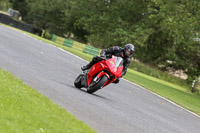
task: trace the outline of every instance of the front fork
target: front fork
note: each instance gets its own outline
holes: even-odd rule
[[[88,70],[83,71],[83,75],[84,75],[81,80],[81,85],[85,87],[86,89],[88,86],[88,82],[87,75],[90,69]]]
[[[110,78],[110,76],[105,72],[104,71],[100,72],[99,74],[96,74],[98,75],[94,77],[91,82],[89,86],[92,86],[99,82],[99,81],[101,78],[101,77],[105,75],[105,77],[106,75],[109,80]],[[110,81],[108,80],[105,84]]]
[[[86,89],[87,88],[92,85],[96,83],[100,80],[103,75],[106,75],[108,78],[109,80],[110,78],[109,74],[105,73],[107,72],[101,71],[101,72],[97,74],[98,75],[93,78],[95,79],[91,79],[93,80],[89,83],[87,75],[90,70],[91,69],[84,71],[83,74],[84,75],[81,80],[82,87],[83,85]]]

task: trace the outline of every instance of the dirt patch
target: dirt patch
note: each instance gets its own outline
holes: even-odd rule
[[[170,69],[168,70],[169,74],[174,75],[176,77],[178,77],[185,80],[188,78],[188,75],[183,72],[183,70],[174,70]]]

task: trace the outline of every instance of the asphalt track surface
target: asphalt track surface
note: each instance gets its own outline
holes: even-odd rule
[[[61,106],[94,129],[100,133],[200,133],[200,117],[197,116],[175,105],[164,99],[159,97],[144,89],[122,79],[118,85],[113,84],[106,87],[92,95],[85,92],[85,90],[76,89],[73,84],[74,80],[79,73],[81,73],[80,67],[87,62],[79,58],[58,48],[35,39],[17,31],[0,25],[0,68],[1,68],[10,72],[20,79],[26,84],[30,86],[49,98],[55,103]]]

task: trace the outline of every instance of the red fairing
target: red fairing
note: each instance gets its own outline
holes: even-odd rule
[[[106,60],[102,60],[102,61],[97,63],[92,66],[88,74],[87,73],[88,85],[89,86],[93,78],[97,76],[99,78],[103,76],[104,75],[106,75],[107,76],[109,80],[106,82],[104,86],[105,86],[111,83],[117,79],[117,78],[121,77],[123,68],[123,64],[121,67],[117,67],[116,64],[114,56],[110,59]],[[109,74],[110,72],[111,76],[112,74],[112,78],[110,78]],[[109,72],[108,74],[107,72],[108,72]]]
[[[105,63],[104,59],[103,61],[97,63],[92,66],[88,74],[87,73],[88,84],[89,86],[92,80],[94,75],[95,75],[101,71],[107,68],[108,67],[104,65],[104,61]]]
[[[109,78],[107,79],[110,79],[110,76],[105,72],[101,72],[96,76],[99,78],[103,76],[104,75],[105,75]]]
[[[123,66],[119,67],[121,68],[116,67],[115,63],[115,59],[113,58],[110,59],[105,61],[105,62],[109,69],[111,73],[112,74],[119,78],[121,77],[123,69]]]

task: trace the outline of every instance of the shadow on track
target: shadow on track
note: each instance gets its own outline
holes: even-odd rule
[[[87,93],[86,88],[82,89],[81,87],[80,89],[75,87],[75,86],[64,83],[58,82],[57,83],[67,86],[71,88],[75,88],[75,89],[86,93],[91,96],[93,96],[107,100],[111,100],[103,96],[96,94],[92,93],[94,94],[91,94]]]
[[[86,88],[85,90],[80,88],[81,89],[74,87],[76,86],[69,85],[68,86],[76,89],[86,93],[91,96],[97,97],[105,100],[109,100],[109,101],[111,100],[103,96],[96,94],[91,94],[87,93]]]

